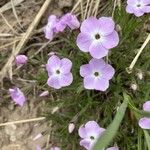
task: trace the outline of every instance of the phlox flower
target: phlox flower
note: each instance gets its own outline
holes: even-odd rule
[[[25,55],[17,55],[15,59],[17,65],[23,65],[27,63],[28,57]]]
[[[100,127],[95,121],[89,121],[84,125],[83,125],[80,127],[78,132],[80,137],[82,138],[80,142],[80,146],[82,146],[86,149],[88,150],[92,150],[92,149],[94,145],[98,139],[103,133],[105,130],[105,129]]]
[[[126,11],[131,14],[133,14],[138,17],[142,16],[143,15],[145,14],[143,13],[150,13],[150,0],[127,0],[127,2]]]
[[[62,32],[67,26],[71,28],[70,29],[74,30],[75,29],[79,28],[80,27],[80,23],[76,16],[70,13],[68,13],[66,14],[60,18],[60,20],[56,26],[56,31],[59,32],[61,31]]]
[[[106,150],[119,150],[118,146],[114,146],[114,147],[107,148]]]
[[[63,32],[67,26],[72,30],[79,28],[80,24],[80,23],[75,15],[71,14],[72,13],[68,13],[66,14],[60,18],[58,18],[54,15],[49,16],[47,25],[46,25],[44,29],[45,35],[45,37],[51,41],[53,38],[55,33]]]
[[[119,38],[118,33],[114,30],[115,28],[115,24],[111,17],[102,17],[98,19],[95,17],[90,17],[85,20],[84,20],[80,27],[81,33],[78,35],[77,40],[77,45],[81,51],[85,52],[89,52],[93,58],[95,58],[99,59],[107,55],[109,50],[109,49],[113,48],[117,46],[119,42]]]
[[[44,27],[45,38],[49,39],[51,41],[53,38],[55,31],[56,24],[57,24],[59,20],[57,18],[55,15],[50,15],[52,16],[49,16],[47,25]]]
[[[90,60],[89,64],[82,65],[80,68],[80,74],[84,79],[84,87],[87,89],[93,89],[101,91],[106,91],[106,90],[109,86],[109,80],[113,77],[115,72],[114,68],[110,65],[105,63],[103,59],[94,59],[94,58]]]
[[[36,147],[36,150],[42,150],[40,146],[38,144]]]
[[[49,79],[48,77],[47,84],[51,87],[52,87],[56,89],[59,89],[63,87],[68,86],[72,83],[73,79],[72,73],[70,72],[72,67],[72,63],[69,59],[65,58],[61,59],[55,55],[51,56],[48,60],[48,61],[46,65],[46,70],[47,68]]]
[[[150,129],[150,118],[148,117],[144,117],[140,119],[139,122],[139,126],[144,129]],[[150,112],[150,101],[146,101],[143,105],[143,110],[146,111]]]
[[[13,101],[17,104],[21,106],[23,106],[26,100],[26,99],[23,93],[19,88],[15,87],[14,88],[10,88],[9,91],[11,97]]]
[[[53,147],[49,150],[62,150],[58,147]]]

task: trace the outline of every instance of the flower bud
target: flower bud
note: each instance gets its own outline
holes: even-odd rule
[[[135,91],[137,90],[137,84],[133,83],[131,85],[131,89]]]
[[[23,65],[27,63],[28,57],[24,55],[17,55],[15,59],[17,65]]]
[[[72,133],[75,128],[75,124],[74,123],[70,123],[68,127],[69,134],[70,133]]]
[[[38,96],[42,97],[47,96],[49,93],[49,91],[44,91]]]
[[[143,78],[143,74],[140,70],[137,74],[137,76],[141,81]]]

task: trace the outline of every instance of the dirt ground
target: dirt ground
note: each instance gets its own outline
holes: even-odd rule
[[[11,0],[0,0],[0,6],[2,14],[0,18],[0,34],[6,34],[6,37],[0,36],[0,51],[1,55],[0,62],[0,68],[2,68],[8,57],[12,49],[12,45],[6,46],[4,45],[14,41],[15,37],[17,41],[20,34],[26,31],[28,27],[33,20],[40,8],[44,2],[44,0],[13,0],[15,4],[15,2],[20,2],[15,8],[18,18],[17,20],[12,9]],[[14,125],[8,125],[4,127],[0,127],[0,150],[35,150],[37,144],[41,145],[43,149],[46,147],[46,143],[50,143],[49,138],[47,132],[51,129],[48,123],[44,121],[27,123],[17,125],[13,124]],[[11,121],[26,119],[34,118],[39,116],[43,111],[47,98],[39,98],[31,96],[31,99],[28,98],[27,102],[22,108],[14,104],[8,96],[8,89],[10,86],[8,79],[4,79],[5,84],[3,88],[1,88],[0,97],[0,123]],[[64,13],[64,11],[73,5],[73,0],[58,0],[56,1],[52,1],[46,13],[42,19],[39,25],[41,28],[46,22],[47,18],[49,14],[55,14],[59,16]],[[33,139],[40,133],[44,135],[37,140]],[[13,37],[13,32],[17,32],[18,36]],[[10,6],[7,11],[5,6]],[[11,27],[7,25],[7,20]],[[11,34],[8,37],[7,34]],[[32,44],[35,42],[31,43]]]

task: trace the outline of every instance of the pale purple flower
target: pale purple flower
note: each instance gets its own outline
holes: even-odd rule
[[[58,147],[53,147],[49,150],[62,150]]]
[[[50,42],[53,38],[55,30],[56,25],[58,22],[59,21],[55,15],[50,15],[52,16],[49,16],[47,25],[46,25],[44,29],[45,37],[46,38],[50,40]]]
[[[95,121],[89,121],[84,125],[83,125],[80,127],[78,132],[80,137],[82,138],[80,142],[80,146],[82,146],[86,149],[88,150],[92,150],[92,149],[94,145],[98,139],[103,133],[105,130],[105,129],[100,127]]]
[[[19,88],[15,87],[14,88],[10,88],[9,91],[11,97],[13,101],[17,104],[21,106],[23,106],[26,100],[26,99],[23,93]]]
[[[50,87],[52,87],[56,89],[59,89],[63,87],[68,86],[72,83],[73,79],[72,73],[70,72],[72,67],[72,63],[69,59],[65,58],[61,59],[55,55],[51,56],[48,60],[47,65],[46,63],[46,68],[48,72],[48,76],[49,76],[47,83]]]
[[[90,60],[89,64],[82,65],[80,68],[80,74],[83,78],[84,76],[84,87],[87,89],[93,89],[102,91],[106,91],[106,90],[109,86],[109,80],[113,77],[115,72],[114,68],[110,65],[105,63],[103,59],[94,59],[94,58]]]
[[[36,147],[36,150],[42,150],[40,146],[38,144]]]
[[[127,2],[126,11],[131,14],[133,14],[138,17],[142,16],[143,15],[145,14],[143,13],[150,13],[150,0],[127,0]]]
[[[73,132],[75,128],[75,124],[73,123],[69,123],[68,128],[68,132],[71,133]]]
[[[72,30],[76,29],[80,27],[80,23],[76,16],[70,13],[68,13],[66,14],[60,18],[60,19],[56,26],[56,32],[60,32],[64,31],[64,30],[67,26],[71,28]]]
[[[15,59],[17,65],[23,65],[27,63],[28,57],[25,55],[17,55]]]
[[[119,150],[118,146],[114,146],[114,147],[107,148],[106,150]]]
[[[148,117],[144,117],[140,119],[139,122],[139,126],[144,129],[150,129],[150,118]],[[146,111],[150,112],[150,101],[146,101],[143,105],[143,110]]]
[[[46,96],[50,93],[49,92],[48,90],[44,91],[38,96],[42,97]]]
[[[81,29],[80,27],[81,33],[78,35],[77,40],[77,44],[80,50],[84,52],[89,52],[93,58],[95,58],[99,59],[107,55],[109,50],[109,49],[113,48],[117,46],[119,42],[119,38],[118,33],[114,30],[115,26],[115,24],[111,17],[102,17],[98,19],[94,17],[90,17],[84,21],[83,22],[81,25]]]

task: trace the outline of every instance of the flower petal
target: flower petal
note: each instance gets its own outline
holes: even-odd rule
[[[150,0],[142,0],[143,4],[148,5],[150,5]]]
[[[89,64],[84,64],[86,65],[82,65],[80,68],[80,75],[83,77],[90,75],[92,71]]]
[[[84,77],[84,85],[85,89],[94,89],[94,78],[89,76],[85,76],[87,77]]]
[[[134,12],[135,16],[139,17],[143,15],[145,13],[143,11],[139,9],[135,9]]]
[[[104,48],[100,42],[98,43],[99,42],[96,42],[92,43],[92,45],[90,47],[89,51],[92,57],[99,59],[105,57],[108,53],[108,49]]]
[[[92,44],[92,40],[90,36],[89,35],[84,33],[80,33],[77,37],[77,45],[81,51],[86,52],[90,51],[89,50],[90,45]]]
[[[59,69],[61,65],[61,61],[60,58],[55,55],[51,56],[48,60],[47,65],[46,63],[46,68],[48,72],[53,72],[57,69]]]
[[[91,68],[93,69],[91,70],[99,70],[100,72],[102,71],[100,70],[104,68],[106,64],[104,60],[102,59],[93,59],[95,58],[91,59],[89,63]]]
[[[150,111],[150,101],[146,101],[143,105],[143,110],[146,111]]]
[[[117,32],[115,31],[113,31],[110,35],[102,37],[101,38],[101,42],[103,46],[107,49],[109,49],[113,48],[117,46],[119,42],[119,37]]]
[[[10,87],[9,91],[10,95],[13,101],[17,103],[18,105],[23,106],[26,100],[26,99],[23,93],[19,88],[16,87],[12,89]]]
[[[108,35],[114,31],[115,25],[115,24],[111,17],[103,17],[99,18],[100,31],[101,35],[104,35],[102,36],[107,35]]]
[[[114,76],[115,72],[114,68],[110,65],[108,64],[106,65],[105,66],[102,70],[102,77],[109,80]]]
[[[137,0],[127,0],[127,4],[129,5],[133,5],[137,4]]]
[[[99,22],[97,18],[95,17],[90,17],[86,19],[86,21],[85,19],[81,25],[81,29],[80,27],[81,32],[86,34],[90,34],[97,29],[99,29]]]
[[[72,83],[73,79],[72,73],[68,73],[68,74],[63,75],[59,78],[59,82],[62,87],[67,86],[68,86]]]
[[[82,138],[87,138],[87,132],[83,124],[79,129],[78,132],[79,136]]]
[[[143,6],[141,10],[146,13],[150,13],[150,6]],[[149,2],[149,4],[150,4],[150,3]]]
[[[126,11],[131,14],[134,13],[134,10],[132,6],[131,5],[127,5],[126,7]]]
[[[61,61],[61,68],[60,69],[64,74],[69,73],[72,67],[72,63],[69,59],[65,58],[64,57]]]
[[[84,139],[80,141],[80,146],[82,146],[86,149],[89,150],[91,146],[91,144],[90,140],[86,139]]]
[[[85,128],[87,132],[89,138],[92,136],[97,139],[105,130],[104,128],[100,128],[100,126],[96,123],[98,122],[93,121],[89,121],[85,124]]]
[[[145,118],[141,118],[139,121],[139,126],[144,129],[150,129],[150,118],[144,117]]]
[[[80,23],[76,16],[70,13],[68,13],[63,17],[65,17],[66,23],[72,30],[76,29],[80,27]]]
[[[36,147],[36,150],[41,150],[41,148],[38,144]]]
[[[95,87],[93,87],[97,90],[102,91],[106,91],[107,90],[109,86],[109,82],[108,79],[100,78],[101,79],[97,79],[95,82]]]
[[[119,150],[118,146],[114,146],[114,147],[107,148],[106,150]]]
[[[59,78],[55,76],[50,76],[47,81],[47,84],[51,87],[55,88],[56,89],[60,89],[62,87],[59,82]]]

